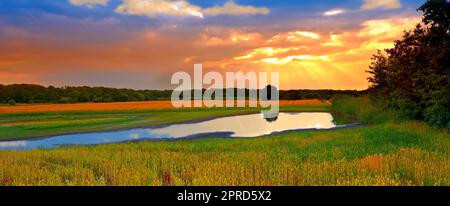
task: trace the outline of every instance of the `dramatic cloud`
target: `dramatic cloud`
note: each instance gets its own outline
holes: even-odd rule
[[[386,39],[387,38],[395,38],[401,36],[404,30],[411,29],[411,25],[414,25],[420,22],[420,18],[410,17],[412,18],[396,18],[384,19],[370,20],[363,23],[363,29],[359,32],[358,36],[366,36],[377,37]]]
[[[123,3],[116,8],[116,12],[123,14],[134,15],[153,17],[159,14],[173,15],[178,16],[192,16],[196,17],[203,18],[203,15],[200,7],[193,5],[186,1],[182,0],[175,1],[159,0],[124,0]]]
[[[268,8],[261,8],[250,6],[245,6],[237,4],[233,1],[229,1],[222,6],[218,6],[204,9],[199,6],[194,5],[185,0],[124,0],[123,3],[116,8],[116,12],[123,14],[132,15],[136,15],[152,17],[161,14],[179,16],[192,16],[202,18],[206,15],[212,16],[225,15],[231,15],[235,16],[242,15],[254,15],[261,14],[265,15],[270,12]]]
[[[217,62],[217,65],[235,66],[237,68],[258,68],[258,70],[269,71],[276,67],[280,73],[280,77],[283,81],[282,87],[292,88],[295,85],[303,84],[299,87],[306,88],[327,88],[322,85],[333,85],[332,88],[354,88],[363,89],[367,88],[367,83],[365,80],[368,74],[364,72],[367,67],[370,63],[370,57],[379,49],[389,48],[393,46],[393,41],[402,36],[403,31],[412,29],[420,19],[416,17],[403,18],[397,17],[384,19],[368,20],[361,23],[361,28],[349,31],[336,32],[330,31],[290,31],[277,34],[271,37],[263,44],[258,47],[242,53],[230,60]],[[308,83],[302,84],[303,80]]]
[[[333,16],[337,15],[342,14],[346,11],[342,9],[331,9],[333,10],[329,10],[323,13],[323,16]]]
[[[78,15],[49,13],[35,15],[37,20],[30,24],[24,21],[20,14],[16,22],[0,21],[0,80],[1,84],[28,83],[59,86],[70,85],[82,85],[120,87],[150,89],[164,89],[171,88],[170,77],[176,71],[192,72],[194,63],[203,63],[204,72],[215,71],[222,73],[233,71],[253,71],[280,72],[280,89],[303,89],[367,89],[366,71],[370,63],[370,57],[380,49],[393,47],[393,41],[401,38],[404,30],[413,29],[415,24],[420,22],[419,14],[413,15],[409,8],[417,8],[419,4],[402,1],[404,8],[396,12],[368,12],[362,9],[341,8],[342,4],[332,3],[319,7],[313,2],[307,7],[302,3],[295,4],[291,2],[275,1],[266,4],[276,12],[271,11],[270,18],[259,15],[266,14],[260,7],[242,0],[230,1],[226,0],[216,1],[221,3],[200,4],[198,0],[129,0],[91,1],[71,0],[72,4],[87,7],[110,5],[97,14],[95,10],[80,13],[81,19]],[[148,19],[118,17],[117,12],[126,15],[134,15],[148,17],[169,16],[178,18],[162,18]],[[371,4],[367,2],[366,8],[396,8],[395,4]],[[256,15],[243,18],[231,18],[223,15],[239,15]],[[309,11],[297,12],[303,8],[315,8]],[[80,8],[69,7],[75,12]],[[344,14],[341,18],[332,18]],[[206,19],[198,21],[201,16]],[[193,17],[187,19],[177,17]],[[228,9],[234,7],[240,9]],[[13,19],[17,16],[9,16]]]
[[[277,44],[284,42],[293,42],[298,44],[307,42],[311,39],[315,40],[320,39],[320,35],[317,33],[309,31],[292,31],[290,32],[280,33],[267,40],[267,43],[279,43]]]
[[[86,6],[90,8],[91,8],[97,5],[105,6],[107,5],[109,0],[69,0],[69,1],[72,5],[81,6]]]
[[[226,46],[239,44],[240,45],[256,45],[261,43],[261,34],[253,32],[248,32],[235,29],[226,29],[218,27],[208,27],[210,28],[205,28],[203,32],[198,35],[199,37],[196,43],[203,46]]]
[[[316,33],[312,32],[299,31],[294,32],[295,35],[299,35],[301,36],[310,38],[315,39],[319,39],[320,37],[321,36]]]
[[[264,8],[264,7],[260,8],[251,6],[244,6],[236,4],[234,1],[230,1],[221,6],[209,8],[203,10],[204,14],[211,15],[211,16],[224,15],[232,15],[236,16],[241,15],[255,15],[259,14],[266,15],[270,12],[268,8]]]
[[[361,8],[364,10],[370,10],[379,8],[388,9],[396,9],[401,8],[401,4],[399,0],[364,0],[364,3]]]
[[[339,30],[316,28],[301,28],[275,33],[268,33],[252,28],[214,26],[204,28],[188,35],[179,35],[180,28],[167,25],[160,28],[147,29],[143,32],[129,33],[123,41],[107,44],[73,39],[69,45],[65,41],[55,42],[53,37],[39,37],[21,30],[0,28],[0,36],[5,38],[0,49],[0,80],[4,83],[24,82],[33,83],[51,82],[51,84],[62,85],[70,84],[79,85],[99,85],[119,87],[130,85],[140,88],[169,88],[170,76],[175,71],[191,71],[193,63],[203,63],[205,71],[217,71],[221,72],[232,71],[280,71],[281,88],[340,89],[367,89],[367,84],[365,71],[370,63],[370,58],[377,50],[392,47],[394,40],[402,36],[403,31],[411,29],[420,21],[419,17],[406,18],[401,16],[363,21],[355,29]]]
[[[283,64],[298,60],[307,61],[321,60],[322,61],[329,61],[328,56],[333,56],[333,54],[357,50],[371,51],[368,53],[372,53],[379,49],[389,48],[393,46],[393,41],[399,37],[406,30],[412,29],[419,19],[414,16],[409,18],[395,18],[372,20],[365,21],[361,25],[361,29],[354,31],[349,31],[338,34],[321,34],[317,32],[309,31],[292,31],[278,34],[272,37],[261,47],[254,49],[242,55],[235,57],[234,60],[242,60],[246,59],[261,60],[267,63]]]

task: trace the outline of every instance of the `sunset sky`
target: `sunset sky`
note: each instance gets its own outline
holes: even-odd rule
[[[205,71],[280,71],[280,86],[284,89],[367,89],[366,72],[372,55],[379,49],[392,47],[394,40],[400,38],[404,30],[413,28],[420,20],[420,14],[416,10],[425,0],[270,0],[174,0],[0,0],[0,84],[29,83],[60,86],[79,85],[145,89],[157,89],[174,88],[170,84],[170,76],[177,71],[192,72],[194,63],[202,63]]]

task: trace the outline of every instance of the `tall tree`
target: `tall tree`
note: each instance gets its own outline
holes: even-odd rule
[[[394,48],[385,50],[387,57],[380,52],[373,57],[373,61],[368,72],[372,74],[368,81],[372,83],[371,90],[375,97],[387,107],[396,110],[403,116],[407,118],[423,119],[435,125],[449,126],[450,110],[450,84],[449,80],[450,64],[450,3],[445,0],[429,0],[418,9],[423,12],[422,24],[418,24],[414,30],[405,33],[402,39],[395,42]]]

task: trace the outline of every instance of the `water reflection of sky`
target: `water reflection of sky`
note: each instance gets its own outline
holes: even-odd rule
[[[262,118],[261,114],[242,115],[238,116],[226,117],[195,123],[183,124],[178,124],[156,129],[149,129],[141,128],[117,131],[86,133],[62,135],[41,139],[36,139],[0,142],[0,149],[7,150],[23,150],[39,148],[51,148],[63,145],[89,145],[149,139],[162,139],[179,138],[197,135],[215,133],[231,133],[231,137],[255,137],[288,130],[309,129],[327,129],[337,127],[333,122],[332,114],[326,113],[280,113],[276,121],[270,122]]]
[[[218,132],[233,132],[232,137],[255,137],[273,133],[274,132],[281,132],[286,130],[303,129],[328,129],[336,126],[333,122],[333,118],[331,114],[327,113],[280,113],[276,121],[270,122],[263,119],[261,114],[244,115],[220,118],[194,124],[190,124],[174,125],[163,128],[153,130],[153,134],[167,134],[172,137],[177,138],[183,137],[187,134],[196,134]]]

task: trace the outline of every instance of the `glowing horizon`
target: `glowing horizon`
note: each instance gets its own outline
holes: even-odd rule
[[[170,76],[177,71],[193,72],[193,64],[202,63],[205,71],[231,71],[280,71],[280,89],[367,89],[367,71],[371,58],[377,50],[392,47],[394,40],[401,38],[403,31],[412,29],[420,20],[420,14],[415,11],[424,2],[392,0],[379,1],[369,0],[347,1],[282,1],[234,0],[203,1],[195,0],[44,0],[38,2],[31,0],[4,0],[0,4],[0,84],[27,83],[60,86],[99,86],[144,89],[171,89]]]

